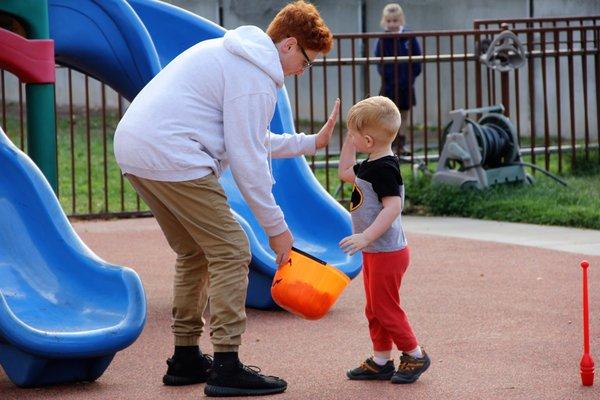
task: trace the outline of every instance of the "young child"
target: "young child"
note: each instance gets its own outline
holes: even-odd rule
[[[399,291],[403,276],[409,264],[409,251],[401,223],[401,214],[404,198],[404,188],[399,166],[399,160],[390,148],[401,123],[401,116],[395,104],[387,97],[377,96],[360,101],[350,109],[347,120],[348,133],[342,148],[339,166],[339,176],[341,180],[354,184],[350,207],[354,234],[343,239],[340,243],[341,248],[350,255],[362,250],[363,260],[363,272],[366,301],[365,313],[368,320],[374,355],[366,360],[358,367],[347,371],[347,377],[352,380],[389,380],[393,383],[413,383],[430,366],[430,359],[423,349],[419,346],[407,317],[400,305]],[[391,355],[393,344],[402,352],[399,366],[396,371]],[[368,159],[356,165],[356,152],[367,153]]]
[[[410,64],[406,62],[388,62],[378,65],[378,71],[382,79],[382,86],[379,94],[393,100],[400,110],[403,121],[408,122],[411,108],[416,105],[414,82],[421,72],[421,63],[413,60]],[[375,57],[406,57],[410,55],[416,56],[421,55],[421,49],[417,38],[396,38],[392,36],[379,39],[375,46]],[[398,3],[390,3],[385,6],[382,13],[381,25],[388,33],[398,33],[407,32],[404,12]],[[410,153],[406,147],[405,127],[401,126],[396,139],[391,147],[400,155],[409,155]],[[409,74],[409,66],[412,70]]]

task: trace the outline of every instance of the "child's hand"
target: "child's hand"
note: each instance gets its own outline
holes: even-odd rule
[[[319,149],[325,147],[329,143],[339,115],[340,100],[337,98],[332,111],[327,121],[317,135],[316,140],[316,148]]]
[[[371,242],[364,233],[357,233],[359,234],[354,234],[345,238],[341,240],[339,244],[343,251],[348,254],[352,255],[366,247]]]

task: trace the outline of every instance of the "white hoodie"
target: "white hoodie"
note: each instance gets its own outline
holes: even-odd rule
[[[284,76],[277,49],[268,35],[255,26],[243,26],[226,33],[223,38],[204,41],[185,51],[165,67],[134,99],[116,129],[114,141],[114,153],[122,172],[152,180],[173,182],[197,179],[212,173],[219,177],[228,164],[239,189],[268,236],[278,235],[287,229],[282,211],[277,205],[272,194],[272,178],[269,166],[269,147],[272,157],[292,157],[299,154],[315,154],[315,135],[273,134],[267,130],[274,113],[277,97],[277,89],[283,86]]]

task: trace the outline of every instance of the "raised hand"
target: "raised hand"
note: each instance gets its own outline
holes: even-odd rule
[[[319,149],[325,147],[329,143],[339,115],[340,101],[337,97],[333,109],[328,119],[324,125],[318,133],[316,139],[316,148]]]

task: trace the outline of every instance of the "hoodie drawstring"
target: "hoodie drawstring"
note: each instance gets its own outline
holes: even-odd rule
[[[268,154],[269,168],[271,180],[273,186],[276,182],[274,175],[272,164],[272,155],[271,136],[270,125],[269,128],[267,132],[268,140]]]

